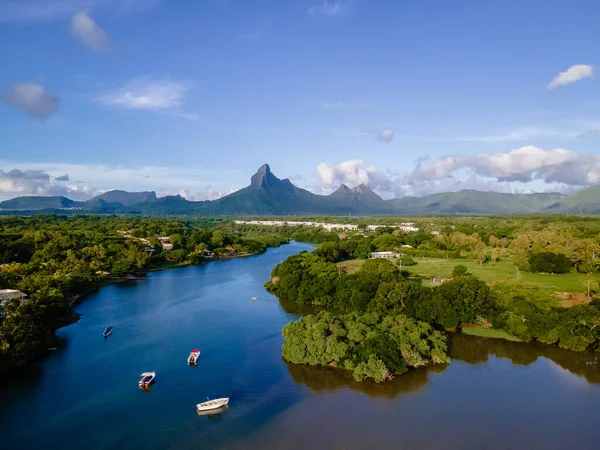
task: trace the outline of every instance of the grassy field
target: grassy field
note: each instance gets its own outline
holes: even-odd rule
[[[582,275],[575,272],[564,274],[543,274],[520,272],[510,260],[499,261],[495,266],[490,263],[481,265],[472,260],[454,259],[414,258],[418,265],[405,267],[405,269],[416,275],[422,275],[430,277],[450,277],[453,269],[457,265],[461,264],[467,267],[468,272],[489,283],[495,283],[501,281],[515,280],[531,284],[557,292],[565,292],[574,293],[585,292],[587,288],[584,284]],[[600,281],[600,276],[596,275],[596,282]]]
[[[461,259],[427,258],[414,258],[416,265],[412,266],[403,266],[402,269],[407,270],[413,274],[428,277],[450,278],[454,267],[459,264],[465,266],[469,272],[484,281],[492,284],[501,281],[515,280],[535,285],[556,292],[579,293],[586,292],[587,288],[584,283],[582,275],[575,272],[564,274],[541,274],[520,272],[510,260],[499,261],[495,266],[490,263],[479,265],[476,261]],[[339,263],[348,273],[352,273],[359,269],[365,260],[351,260]],[[424,280],[423,284],[431,287],[431,281]],[[600,282],[600,275],[595,276],[596,283]]]
[[[462,333],[469,335],[478,336],[488,338],[498,338],[516,342],[521,342],[519,339],[503,331],[489,328],[486,329],[482,328],[466,327],[461,329]]]

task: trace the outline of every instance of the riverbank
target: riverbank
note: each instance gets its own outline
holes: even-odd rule
[[[572,352],[552,347],[456,334],[449,335],[451,364],[432,365],[410,371],[385,383],[355,382],[350,372],[332,368],[287,364],[281,359],[282,326],[299,318],[297,310],[291,313],[261,287],[273,267],[291,254],[310,249],[307,245],[294,244],[271,249],[255,258],[240,258],[221,264],[207,264],[149,274],[146,281],[111,285],[92,294],[76,307],[83,320],[60,331],[61,345],[47,357],[26,366],[11,379],[0,384],[0,421],[2,450],[57,448],[81,449],[140,448],[147,450],[205,448],[218,449],[389,448],[439,448],[441,435],[446,449],[482,448],[514,448],[593,449],[598,440],[597,407],[600,397],[598,354]],[[194,405],[208,397],[230,397],[230,408],[216,417],[198,416]],[[140,373],[152,370],[158,374],[156,383],[148,393],[137,388]],[[198,368],[188,367],[186,360],[192,347],[202,350]],[[114,332],[107,340],[101,336],[106,323],[114,326]]]
[[[151,267],[144,271],[136,274],[117,278],[106,278],[102,279],[99,285],[93,287],[80,294],[78,294],[70,298],[69,307],[73,308],[79,304],[86,298],[104,288],[112,285],[126,283],[145,276],[149,273],[166,271],[175,269],[188,267],[193,265],[189,260],[184,262]],[[35,354],[24,357],[6,357],[0,358],[0,373],[10,372],[42,358],[49,354],[48,348],[42,348]],[[256,252],[252,253],[247,253],[228,255],[217,258],[207,258],[199,264],[195,264],[199,266],[212,262],[222,261],[239,258],[246,258],[262,254],[265,252]],[[73,310],[70,315],[60,320],[53,331],[72,325],[78,322],[82,316]],[[58,346],[58,340],[53,344]]]

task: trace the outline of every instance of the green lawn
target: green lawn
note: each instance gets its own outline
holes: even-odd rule
[[[587,288],[584,284],[582,275],[575,272],[564,274],[540,274],[521,272],[515,267],[511,260],[506,259],[498,262],[495,266],[490,263],[479,265],[475,260],[435,258],[421,258],[415,257],[414,259],[417,264],[413,266],[403,266],[402,269],[407,270],[413,274],[425,276],[431,279],[432,277],[450,278],[454,267],[459,264],[465,266],[468,272],[489,283],[494,283],[502,281],[516,280],[538,286],[556,292],[565,292],[574,293],[585,292]],[[348,273],[352,273],[359,269],[365,260],[351,260],[339,263]],[[427,286],[431,286],[431,280],[422,282]],[[600,282],[600,275],[596,275],[596,283]]]
[[[423,275],[429,277],[440,277],[447,278],[451,276],[452,271],[455,266],[461,264],[465,266],[469,272],[486,282],[493,283],[501,281],[516,280],[531,284],[557,292],[585,292],[586,288],[581,274],[574,272],[566,274],[543,274],[520,272],[510,260],[499,261],[495,266],[490,263],[479,265],[476,261],[459,259],[414,258],[418,265],[403,268],[416,275]],[[600,282],[600,275],[595,275],[596,282]]]
[[[498,338],[516,342],[521,342],[519,339],[503,331],[490,328],[486,329],[482,328],[469,327],[461,328],[461,332],[468,335],[478,336],[488,338]]]
[[[352,260],[344,261],[338,263],[337,265],[341,267],[348,273],[353,273],[360,269],[360,268],[364,263],[367,260],[361,259],[356,259]]]

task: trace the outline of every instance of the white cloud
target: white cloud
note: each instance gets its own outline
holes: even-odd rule
[[[34,83],[20,83],[14,85],[9,91],[2,96],[2,100],[23,111],[31,116],[39,119],[43,119],[47,118],[56,112],[60,103],[60,99],[46,91],[42,85]]]
[[[466,169],[477,175],[495,179],[500,182],[511,182],[515,181],[526,183],[535,180],[541,180],[547,183],[563,183],[569,185],[593,184],[600,180],[600,158],[596,156],[586,155],[565,149],[544,150],[534,146],[525,146],[505,153],[493,153],[473,155],[450,156],[417,168],[411,174],[412,182],[439,180],[444,179],[448,173],[462,169]]]
[[[48,21],[67,18],[80,11],[86,11],[91,9],[105,11],[124,13],[132,12],[150,9],[160,3],[162,0],[3,0],[0,4],[0,22]]]
[[[387,143],[391,142],[391,139],[392,141],[394,135],[392,130],[388,129],[381,132],[377,135],[377,140]]]
[[[159,79],[147,77],[144,77],[135,79],[124,86],[113,91],[104,94],[98,97],[97,101],[104,105],[136,110],[165,111],[181,109],[185,96],[191,88],[190,83],[183,81],[171,81],[167,79]],[[194,120],[198,118],[195,115],[179,111],[179,116]]]
[[[170,190],[156,192],[158,197],[178,195],[190,201],[195,201],[216,200],[232,193],[237,190],[232,188],[223,190],[214,189],[210,184],[201,190],[193,192],[188,189]]]
[[[444,192],[468,189],[503,192],[558,191],[564,192],[583,187],[600,184],[600,156],[588,155],[565,149],[546,150],[533,146],[525,146],[508,152],[455,156],[449,156],[430,162],[418,161],[416,166],[410,173],[398,172],[384,172],[375,167],[365,165],[362,160],[352,160],[343,162],[337,165],[322,163],[317,167],[316,174],[318,184],[312,190],[319,193],[327,193],[333,191],[342,183],[352,186],[364,183],[381,193],[392,193],[396,196],[401,196],[406,194],[420,196],[438,192]]]
[[[95,21],[90,16],[84,12],[78,12],[71,18],[71,29],[72,33],[84,42],[90,48],[95,51],[104,51],[109,50],[110,46],[109,40],[107,35],[103,29],[97,25]]]
[[[382,192],[393,192],[400,187],[401,182],[401,178],[400,174],[387,174],[372,166],[365,165],[362,159],[345,161],[337,165],[325,163],[320,163],[315,172],[318,182],[317,186],[313,186],[313,190],[322,193],[328,193],[338,188],[342,183],[353,187],[362,184],[367,185]]]
[[[569,68],[565,71],[558,74],[547,86],[548,90],[552,90],[559,87],[567,85],[588,77],[592,77],[593,73],[593,68],[589,65],[574,65]]]
[[[36,187],[18,188],[0,185],[0,198],[4,199],[25,195],[62,195],[75,199],[87,199],[97,194],[108,190],[119,189],[130,191],[155,191],[160,195],[181,195],[189,199],[201,200],[218,198],[233,192],[235,186],[243,187],[249,183],[248,173],[232,170],[222,171],[205,169],[201,167],[188,167],[150,166],[130,167],[100,164],[38,163],[0,160],[0,167],[11,167],[21,172],[35,174],[41,178]],[[83,180],[74,182],[61,182],[66,173],[71,180]],[[233,185],[222,185],[222,180],[237,180]]]
[[[15,197],[22,196],[66,196],[72,199],[77,200],[87,199],[99,192],[89,186],[68,185],[60,181],[65,181],[65,177],[69,180],[67,175],[60,177],[53,177],[41,170],[26,170],[14,169],[7,172],[0,170],[0,200],[4,200]]]
[[[325,0],[318,5],[314,5],[308,8],[308,15],[321,15],[331,17],[338,17],[346,15],[353,6],[355,2],[350,0],[341,0],[331,1]]]

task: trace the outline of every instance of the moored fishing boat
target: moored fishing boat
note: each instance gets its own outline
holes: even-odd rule
[[[217,409],[223,407],[227,405],[229,401],[229,398],[218,398],[220,399],[209,400],[205,402],[197,404],[196,406],[198,411],[205,411]]]
[[[110,326],[104,329],[103,335],[104,337],[108,337],[112,332],[114,327]]]
[[[200,350],[195,349],[191,351],[189,356],[188,359],[188,364],[193,365],[197,364],[197,360],[200,354]]]
[[[144,388],[149,387],[152,382],[154,381],[156,374],[155,372],[145,372],[141,374],[142,378],[139,382],[139,387]]]

